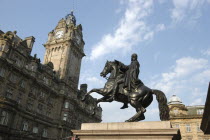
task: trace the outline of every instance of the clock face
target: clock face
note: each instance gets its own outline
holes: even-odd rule
[[[58,31],[57,33],[56,31],[55,37],[57,38],[61,38],[63,35],[63,31]]]

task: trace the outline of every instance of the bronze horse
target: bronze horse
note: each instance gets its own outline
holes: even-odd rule
[[[82,100],[84,101],[86,99],[87,95],[92,94],[90,93],[95,92],[103,96],[103,97],[97,100],[97,103],[102,102],[112,102],[113,100],[124,103],[128,103],[133,107],[135,108],[137,113],[132,117],[129,119],[125,121],[130,122],[135,122],[140,121],[145,119],[144,114],[146,111],[145,107],[146,108],[150,105],[153,100],[153,94],[156,95],[156,98],[159,104],[160,120],[163,121],[169,120],[169,109],[167,105],[167,99],[165,95],[162,91],[148,88],[144,85],[139,86],[139,87],[131,92],[129,92],[125,89],[123,88],[123,84],[120,84],[117,92],[116,97],[113,98],[112,92],[116,82],[116,80],[119,80],[120,78],[124,78],[125,73],[121,71],[120,72],[120,68],[123,64],[121,62],[114,60],[116,61],[107,61],[103,70],[100,74],[101,76],[106,77],[106,75],[110,73],[110,75],[107,79],[107,81],[105,84],[104,88],[97,89],[93,89],[86,93]]]

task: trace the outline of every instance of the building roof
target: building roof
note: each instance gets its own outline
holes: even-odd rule
[[[182,102],[180,98],[178,96],[174,95],[169,99],[168,105],[169,104],[182,104]]]

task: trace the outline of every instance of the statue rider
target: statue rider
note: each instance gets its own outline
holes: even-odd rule
[[[144,85],[142,81],[139,79],[138,78],[140,65],[137,59],[138,55],[134,53],[133,55],[132,53],[131,60],[131,64],[127,66],[121,66],[120,70],[125,72],[125,74],[124,78],[118,80],[118,82],[117,80],[113,89],[113,94],[111,98],[114,99],[116,94],[118,90],[119,84],[124,83],[123,88],[125,88],[129,93],[133,91],[139,87],[143,85]],[[128,108],[128,104],[127,103],[123,103],[125,104],[121,107],[121,109]]]
[[[140,70],[139,71],[140,65],[137,59],[138,58],[137,54],[133,53],[135,54],[132,54],[131,59],[131,64],[127,67],[129,67],[127,71],[126,71],[124,83],[124,88],[125,88],[130,92],[132,92],[132,88],[134,90],[138,88],[139,86],[144,85],[142,81],[138,78]]]

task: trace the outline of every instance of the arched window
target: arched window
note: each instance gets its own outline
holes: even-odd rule
[[[0,124],[5,125],[9,124],[8,123],[9,116],[8,112],[4,111],[1,112],[0,120]]]
[[[43,137],[47,137],[47,129],[45,128],[44,127],[42,135]]]
[[[25,131],[28,131],[28,122],[24,121],[23,124],[23,129],[21,130]]]
[[[57,47],[56,47],[54,51],[57,51]]]

